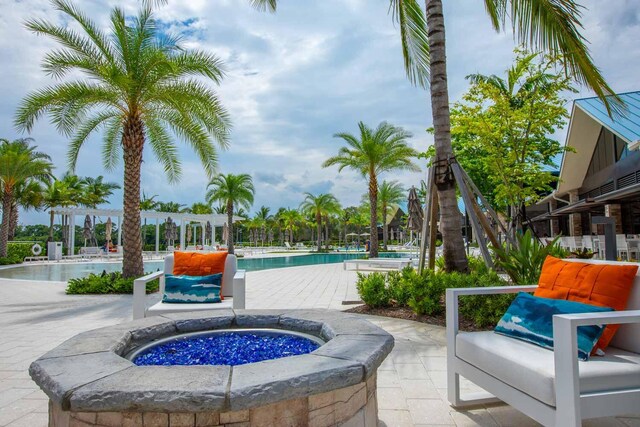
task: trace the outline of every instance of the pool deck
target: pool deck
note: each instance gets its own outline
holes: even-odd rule
[[[68,296],[64,294],[65,284],[60,282],[40,282],[0,279],[0,426],[38,427],[47,425],[47,398],[30,379],[27,370],[33,360],[77,333],[122,322],[131,318],[131,296]],[[446,403],[446,348],[443,328],[410,321],[373,317],[367,318],[394,335],[396,341],[395,348],[378,372],[378,394],[380,425],[390,427],[447,425],[460,426],[537,426],[538,424],[506,405],[492,405],[468,411],[456,411]],[[341,310],[349,308],[341,303],[358,299],[355,287],[356,271],[343,271],[341,263],[251,272],[247,273],[247,308],[317,308]],[[586,421],[583,426],[597,426],[640,427],[640,414],[614,418],[606,418]],[[468,390],[478,389],[472,384],[463,380],[463,387]]]

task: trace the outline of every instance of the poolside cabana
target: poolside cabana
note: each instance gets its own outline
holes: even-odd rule
[[[172,218],[173,222],[180,226],[180,232],[179,236],[180,248],[186,248],[188,244],[193,242],[186,242],[186,228],[192,223],[196,223],[197,227],[201,228],[200,239],[203,247],[208,237],[212,245],[216,240],[216,227],[223,227],[228,218],[226,214],[200,214],[167,212],[145,211],[141,211],[141,219],[155,220],[155,252],[158,253],[160,248],[160,223],[166,221],[168,217]],[[57,208],[52,210],[53,215],[61,215],[68,218],[69,229],[68,232],[68,240],[69,254],[73,254],[75,250],[75,233],[76,217],[80,217],[84,220],[87,215],[94,217],[102,217],[106,218],[111,217],[117,225],[117,245],[121,247],[122,237],[122,228],[123,210],[111,209],[67,208]],[[207,222],[211,224],[210,231],[210,235],[207,235]],[[234,215],[234,222],[243,219]]]

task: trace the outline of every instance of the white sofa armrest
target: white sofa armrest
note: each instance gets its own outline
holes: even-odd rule
[[[553,315],[554,356],[556,393],[556,406],[566,408],[562,415],[570,414],[576,419],[580,419],[580,397],[578,351],[577,346],[577,327],[587,325],[623,324],[630,323],[640,323],[640,310],[630,310],[626,311],[620,311],[588,313]],[[567,420],[559,419],[560,425]]]
[[[235,274],[233,280],[233,298],[232,300],[234,309],[245,309],[246,303],[246,270],[238,270]]]
[[[158,271],[134,280],[133,291],[133,318],[134,320],[146,317],[145,316],[146,304],[145,305],[146,289],[146,284],[151,281],[157,279],[163,280],[165,275],[164,271]]]

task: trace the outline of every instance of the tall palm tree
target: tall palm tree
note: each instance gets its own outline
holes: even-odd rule
[[[143,150],[147,142],[162,165],[170,182],[177,182],[181,172],[177,148],[171,134],[181,138],[197,153],[208,176],[214,176],[217,165],[216,141],[223,148],[228,146],[229,117],[216,95],[198,76],[217,84],[223,77],[222,62],[212,54],[183,48],[174,37],[168,36],[157,26],[150,4],[145,4],[136,17],[127,17],[121,8],[111,10],[109,31],[104,31],[68,0],[52,0],[53,7],[81,28],[79,32],[38,19],[28,21],[26,26],[36,34],[49,36],[63,47],[46,55],[43,66],[46,73],[60,80],[78,71],[90,79],[66,81],[28,95],[17,110],[16,124],[29,132],[38,118],[48,112],[60,132],[71,136],[68,158],[71,169],[75,167],[80,149],[94,132],[104,130],[103,159],[106,169],[113,169],[122,155],[124,160],[123,277],[136,277],[143,274],[140,210],[140,181]]]
[[[91,177],[83,177],[82,181],[84,188],[83,204],[88,207],[95,209],[97,206],[107,202],[110,195],[113,195],[114,190],[122,188],[119,184],[112,182],[105,182],[104,177],[101,175],[95,178]]]
[[[338,133],[334,136],[343,139],[348,145],[340,149],[338,155],[328,159],[323,163],[323,167],[338,165],[340,171],[347,167],[356,171],[369,180],[370,222],[370,257],[378,257],[377,209],[378,203],[378,176],[382,173],[397,170],[406,170],[419,171],[418,167],[412,162],[412,158],[417,157],[417,151],[407,145],[407,141],[412,135],[403,129],[384,122],[380,123],[376,129],[372,129],[360,121],[358,125],[360,132],[359,137],[348,133]]]
[[[2,223],[0,231],[0,257],[7,257],[7,245],[11,218],[15,200],[16,187],[33,182],[48,182],[51,178],[51,171],[53,167],[49,156],[41,152],[36,151],[37,146],[32,146],[33,138],[24,138],[11,141],[4,139],[0,139],[0,181],[2,197]]]
[[[226,206],[226,211],[228,219],[228,250],[230,254],[234,254],[234,245],[233,224],[234,208],[240,206],[249,209],[253,203],[255,190],[251,176],[247,174],[219,174],[211,180],[207,188],[209,189],[206,195],[206,199],[209,204],[216,202],[223,202]]]
[[[340,207],[340,204],[334,195],[326,193],[315,195],[307,192],[305,194],[305,198],[300,207],[303,212],[315,218],[317,229],[317,249],[319,253],[321,251],[322,235],[322,220],[324,216],[337,211]]]
[[[397,181],[383,181],[383,182],[379,189],[379,203],[381,212],[383,232],[383,247],[385,251],[389,248],[387,246],[388,240],[388,232],[387,217],[391,209],[397,207],[399,203],[403,201],[406,197],[405,190],[401,184]]]
[[[48,242],[53,240],[54,212],[54,208],[61,207],[69,205],[72,197],[73,197],[68,188],[62,180],[54,179],[45,186],[43,194],[43,205],[45,208],[50,210],[50,221]]]
[[[201,202],[194,202],[188,209],[189,212],[195,214],[212,214],[213,210],[209,204]]]
[[[294,239],[294,233],[297,229],[303,218],[299,211],[295,209],[285,209],[279,213],[279,218],[281,222],[283,229],[289,231],[289,243],[293,243]]]
[[[181,204],[177,202],[169,201],[171,202],[157,202],[156,209],[158,212],[177,213],[184,213],[187,209],[185,204]]]
[[[13,240],[19,221],[19,209],[21,208],[27,211],[31,209],[40,210],[43,202],[43,188],[41,183],[37,181],[26,181],[16,186],[14,190],[14,200],[10,212],[11,216],[9,224],[9,234],[8,239]]]
[[[430,89],[431,105],[434,131],[435,161],[437,176],[436,182],[440,209],[440,230],[443,236],[445,271],[469,271],[461,229],[462,224],[458,213],[455,182],[449,170],[449,162],[453,157],[450,128],[449,96],[448,92],[445,24],[442,0],[425,0],[426,17],[421,8],[419,0],[391,0],[390,10],[400,30],[401,45],[407,76],[412,83]],[[581,33],[581,20],[582,6],[575,0],[484,0],[485,9],[495,30],[500,31],[507,29],[509,20],[517,41],[534,50],[563,55],[563,64],[566,72],[578,82],[590,87],[603,101],[611,115],[612,107],[622,104],[593,62],[587,47],[587,42]],[[259,9],[275,12],[278,0],[252,0],[252,4]]]

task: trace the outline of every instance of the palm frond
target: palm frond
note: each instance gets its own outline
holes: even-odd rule
[[[250,2],[251,6],[260,11],[267,11],[273,13],[275,13],[277,8],[277,0],[250,0]]]
[[[405,70],[408,78],[412,84],[425,88],[429,85],[430,58],[429,49],[428,34],[425,15],[417,0],[391,0],[390,7],[394,21],[399,25],[400,29]]]

